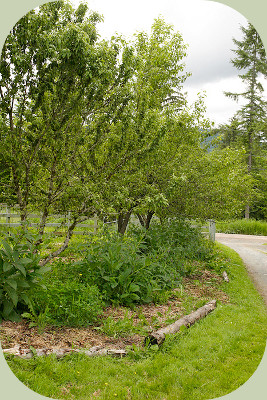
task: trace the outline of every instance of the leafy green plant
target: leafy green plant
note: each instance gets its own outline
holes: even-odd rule
[[[47,316],[49,309],[47,305],[44,311],[37,314],[32,306],[30,305],[29,307],[31,311],[29,312],[25,312],[20,316],[23,318],[29,319],[31,321],[29,324],[29,328],[37,326],[38,328],[38,333],[42,333],[44,330],[47,324]]]
[[[36,240],[38,240],[38,237],[27,232],[21,233],[16,235],[12,234],[4,240],[2,240],[2,247],[0,250],[0,318],[15,321],[20,320],[20,315],[23,310],[27,309],[31,302],[29,294],[30,289],[39,285],[44,273],[50,269],[48,266],[39,266],[40,256],[38,250],[35,245]]]
[[[199,228],[192,227],[190,223],[185,221],[173,218],[172,220],[166,221],[161,224],[156,222],[152,223],[149,230],[143,236],[141,251],[146,254],[154,251],[157,255],[158,259],[163,260],[168,263],[175,263],[180,270],[181,273],[184,273],[182,260],[188,259],[193,260],[195,259],[200,260],[204,260],[209,257],[213,246],[211,242],[203,237]],[[140,232],[144,231],[139,228],[134,228],[132,231],[134,235],[140,236]]]
[[[81,282],[85,283],[96,284],[101,292],[105,301],[109,303],[126,305],[130,306],[136,303],[147,303],[158,299],[163,292],[172,287],[175,281],[175,274],[173,268],[168,269],[166,264],[157,260],[155,254],[144,255],[139,253],[140,243],[136,238],[123,237],[115,234],[106,233],[98,243],[92,243],[88,245],[85,258],[74,266],[77,276]]]
[[[63,325],[76,326],[86,326],[91,324],[96,321],[98,317],[103,311],[103,306],[102,297],[97,287],[75,281],[65,281],[56,280],[48,285],[47,288],[40,288],[32,293],[33,306],[36,317],[34,322],[36,322],[36,318],[39,318],[42,313],[44,314],[44,323],[52,325],[63,326]]]

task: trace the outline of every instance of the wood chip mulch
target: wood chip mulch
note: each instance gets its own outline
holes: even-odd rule
[[[90,348],[96,346],[103,346],[109,349],[122,349],[133,344],[140,347],[145,337],[137,334],[124,337],[110,337],[97,330],[92,326],[82,328],[60,327],[46,327],[43,333],[38,333],[38,327],[33,327],[29,328],[29,321],[23,320],[18,323],[7,321],[3,321],[0,326],[0,334],[1,348],[6,349],[18,345],[25,349],[31,346],[35,348],[52,348],[56,349],[63,348],[71,349],[86,348]],[[128,317],[136,324],[141,321],[140,314],[147,319],[147,330],[152,331],[154,327],[153,324],[157,319],[157,325],[166,326],[167,319],[174,318],[178,319],[198,307],[197,302],[201,300],[209,301],[215,299],[223,303],[228,303],[230,298],[221,290],[220,286],[223,281],[222,277],[208,270],[205,270],[200,273],[190,276],[190,278],[184,278],[182,288],[174,289],[174,296],[167,301],[165,305],[151,304],[139,306],[133,310],[123,307],[109,307],[105,309],[102,319],[112,315],[114,320],[122,319],[127,312]],[[191,310],[186,309],[182,293],[191,299]]]

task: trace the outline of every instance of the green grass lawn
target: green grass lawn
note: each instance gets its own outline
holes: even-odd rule
[[[98,357],[90,358],[80,354],[69,355],[59,360],[52,356],[24,360],[9,356],[5,357],[12,371],[23,383],[36,392],[51,398],[74,399],[142,399],[195,400],[216,398],[231,392],[247,381],[259,365],[265,349],[267,333],[267,315],[265,305],[250,280],[239,256],[230,249],[218,244],[218,248],[230,259],[229,272],[230,284],[223,283],[223,289],[230,297],[230,304],[218,304],[216,310],[187,330],[177,334],[168,336],[161,349],[138,350],[122,359],[116,359],[109,357]]]

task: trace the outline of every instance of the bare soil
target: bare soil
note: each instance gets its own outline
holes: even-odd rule
[[[0,326],[0,333],[1,347],[4,349],[13,347],[18,344],[21,348],[28,348],[32,346],[35,348],[51,348],[55,349],[64,348],[68,349],[75,348],[90,348],[94,346],[98,346],[115,349],[122,349],[133,344],[140,346],[144,339],[144,335],[128,335],[124,337],[112,337],[104,334],[93,326],[89,326],[85,328],[59,327],[47,326],[42,333],[38,333],[38,327],[33,327],[29,328],[29,321],[23,320],[18,323],[4,320]],[[167,325],[166,320],[172,318],[178,319],[182,316],[191,312],[200,306],[198,304],[200,300],[208,301],[215,299],[224,303],[230,302],[228,296],[219,288],[224,279],[217,274],[206,270],[183,279],[182,290],[179,288],[173,290],[173,296],[164,305],[154,304],[142,305],[137,307],[133,310],[125,307],[107,307],[101,317],[100,321],[111,315],[115,321],[124,318],[126,311],[129,318],[132,318],[134,324],[141,323],[140,314],[146,317],[148,331],[153,331],[155,318],[157,321],[157,329]]]

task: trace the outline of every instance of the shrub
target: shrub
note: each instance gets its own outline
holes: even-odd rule
[[[75,275],[84,283],[96,284],[107,303],[121,304],[129,306],[135,303],[147,303],[159,299],[161,293],[173,286],[178,275],[175,268],[169,268],[167,264],[157,259],[156,254],[140,254],[140,241],[135,238],[121,237],[120,235],[107,233],[98,242],[89,244],[86,251],[86,257],[80,262],[76,263],[75,267],[76,271]]]
[[[38,238],[28,233],[22,233],[16,235],[12,234],[1,242],[3,247],[0,251],[0,319],[6,319],[14,321],[18,321],[21,319],[20,314],[29,306],[30,302],[29,289],[40,286],[40,281],[44,273],[49,270],[49,267],[41,267],[39,264],[40,256],[34,244]]]
[[[182,260],[188,259],[193,260],[204,260],[209,257],[212,252],[213,244],[209,240],[205,239],[198,228],[192,227],[190,223],[188,222],[176,219],[172,219],[161,224],[157,223],[152,224],[149,230],[145,233],[142,245],[142,251],[146,253],[153,251],[157,253],[159,257],[166,260],[171,263],[172,262],[178,263],[182,269]],[[140,236],[140,228],[133,228],[133,234]]]

